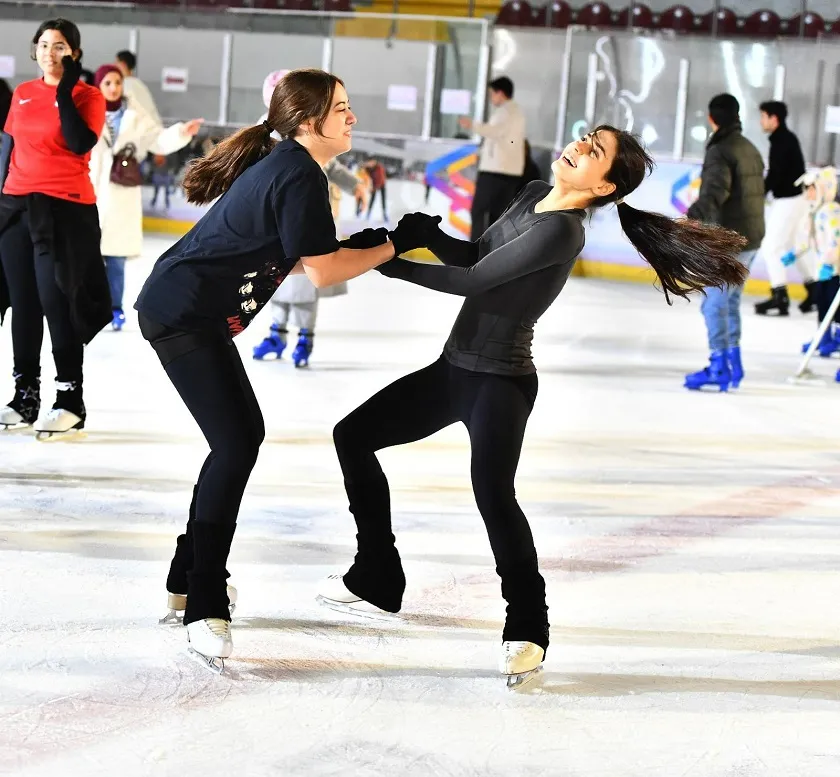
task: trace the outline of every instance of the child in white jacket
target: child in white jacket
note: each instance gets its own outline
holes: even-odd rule
[[[123,185],[112,180],[112,169],[116,155],[127,150],[139,166],[149,152],[168,155],[186,146],[199,130],[203,120],[197,119],[166,128],[138,102],[124,96],[123,77],[116,65],[104,65],[96,71],[94,83],[102,92],[106,100],[106,125],[100,138],[91,155],[90,173],[96,194],[102,238],[101,247],[111,292],[113,317],[112,326],[116,332],[124,326],[123,299],[126,258],[140,255],[142,251],[142,197],[140,185]]]
[[[783,256],[782,263],[789,267],[799,258],[810,252],[816,257],[814,272],[817,282],[815,293],[819,322],[823,321],[840,286],[840,205],[836,200],[838,185],[837,173],[832,167],[806,172],[795,184],[805,186],[805,196],[809,206],[808,214],[799,226],[794,250]],[[835,324],[827,330],[819,345],[820,356],[828,357],[840,349],[840,333]],[[806,343],[802,350],[807,350],[811,343]]]

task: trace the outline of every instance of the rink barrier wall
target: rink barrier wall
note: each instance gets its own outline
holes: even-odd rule
[[[582,258],[577,261],[572,274],[577,277],[596,278],[616,281],[653,284],[656,279],[654,272],[649,267],[608,262],[590,258]],[[145,216],[143,222],[144,233],[148,234],[153,233],[182,236],[192,228],[195,222]],[[747,295],[766,296],[770,294],[770,283],[765,280],[750,278],[744,288]],[[420,249],[406,254],[407,257],[417,260],[435,262],[435,258],[428,250]],[[790,297],[796,299],[805,299],[805,290],[803,284],[793,283],[788,286]]]

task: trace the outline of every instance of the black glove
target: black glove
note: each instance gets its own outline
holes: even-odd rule
[[[366,249],[382,245],[388,241],[388,230],[383,227],[378,229],[368,228],[340,242],[340,246],[349,249]]]
[[[402,217],[395,230],[390,233],[390,239],[394,244],[396,256],[419,247],[427,247],[434,235],[438,225],[443,219],[439,216],[431,216],[421,213],[411,213]]]
[[[82,68],[81,63],[70,56],[62,57],[63,73],[57,88],[57,92],[71,92],[80,79],[82,72]]]

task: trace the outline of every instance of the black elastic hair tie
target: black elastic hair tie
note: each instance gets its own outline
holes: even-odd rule
[[[271,134],[275,131],[273,129],[267,120],[265,120],[264,122],[263,120],[263,125],[269,134]]]

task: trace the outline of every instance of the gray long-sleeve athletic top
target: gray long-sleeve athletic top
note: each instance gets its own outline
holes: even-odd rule
[[[534,325],[562,290],[584,245],[583,209],[534,213],[534,207],[551,189],[549,184],[538,180],[526,186],[501,218],[492,224],[477,243],[461,241],[440,232],[428,247],[446,266],[422,264],[400,259],[391,260],[377,268],[386,276],[405,280],[434,290],[466,297],[444,349],[444,356],[452,365],[472,371],[514,376],[536,372],[531,353]]]

